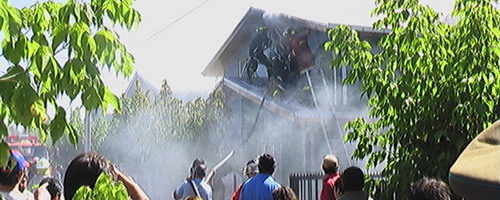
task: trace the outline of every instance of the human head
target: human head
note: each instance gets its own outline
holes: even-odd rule
[[[51,200],[59,200],[62,193],[62,186],[59,180],[56,179],[51,177],[44,177],[39,184],[40,185],[47,183],[47,190],[50,194],[51,198]]]
[[[13,189],[17,185],[24,179],[26,175],[26,171],[29,166],[29,164],[25,159],[23,155],[18,151],[14,150],[10,150],[10,157],[8,161],[7,166],[0,168],[0,185],[2,189],[2,190],[9,191]]]
[[[274,172],[276,166],[275,159],[269,154],[264,154],[258,157],[258,169],[260,173],[262,173],[272,175]]]
[[[410,200],[449,200],[451,199],[450,194],[450,190],[447,184],[442,181],[431,178],[429,178],[425,177],[411,184],[410,189]]]
[[[202,164],[201,164],[196,167],[195,167],[193,175],[193,178],[198,178],[202,179],[206,176],[206,172],[207,168],[206,165]]]
[[[364,186],[364,175],[361,169],[357,167],[353,166],[349,167],[350,168],[345,169],[342,175],[342,184],[344,188],[345,191],[362,191]]]
[[[291,37],[289,36],[292,36],[296,34],[296,33],[295,29],[291,27],[287,27],[283,33],[283,35]]]
[[[256,162],[253,159],[247,162],[245,167],[244,169],[244,173],[248,178],[252,178],[254,176],[258,173],[259,173],[258,167]]]
[[[190,169],[190,175],[193,176],[194,176],[195,171],[198,166],[201,165],[205,165],[205,163],[204,159],[200,158],[196,158],[192,163],[192,165]]]
[[[330,174],[335,173],[338,171],[339,163],[337,157],[333,155],[327,155],[323,158],[322,167],[322,168],[325,173],[326,174]]]
[[[273,200],[297,200],[297,197],[293,190],[290,187],[286,186],[282,186],[272,192],[272,194]]]
[[[70,163],[65,173],[64,182],[64,195],[65,199],[72,199],[77,190],[82,186],[88,186],[91,188],[93,188],[97,179],[101,173],[108,173],[113,177],[117,177],[114,173],[114,167],[110,161],[101,155],[94,152],[80,154],[74,158]]]

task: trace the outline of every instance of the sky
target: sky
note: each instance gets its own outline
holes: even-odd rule
[[[208,94],[220,79],[215,77],[203,77],[201,73],[251,6],[274,13],[282,13],[323,23],[329,23],[346,24],[371,27],[376,18],[370,17],[370,12],[375,6],[373,0],[309,0],[305,1],[279,0],[137,0],[133,6],[142,14],[142,21],[138,28],[128,31],[117,29],[121,39],[136,59],[135,70],[155,87],[160,88],[163,80],[167,80],[175,94],[180,93],[193,92],[202,96]],[[105,82],[115,94],[119,95],[124,92],[131,78],[118,77],[113,73],[104,72],[102,77]],[[453,1],[449,0],[436,1],[426,0],[422,3],[429,5],[439,12],[446,14],[452,9]],[[18,7],[29,5],[36,1],[30,0],[10,0],[12,4]],[[5,70],[3,65],[0,69],[1,75]]]

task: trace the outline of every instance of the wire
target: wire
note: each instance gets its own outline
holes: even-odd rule
[[[180,17],[166,26],[149,37],[144,40],[144,42],[145,42],[154,37],[163,31],[167,29],[178,22],[179,21],[197,9],[209,1],[210,0],[205,0],[205,1],[201,3]]]

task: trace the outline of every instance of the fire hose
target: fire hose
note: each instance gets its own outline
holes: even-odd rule
[[[210,182],[211,179],[214,175],[217,169],[221,167],[224,164],[233,156],[234,152],[234,150],[231,150],[227,156],[221,161],[216,165],[215,165],[209,173],[205,178],[205,182]]]

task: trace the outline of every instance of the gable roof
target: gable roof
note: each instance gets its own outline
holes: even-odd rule
[[[223,77],[225,69],[231,60],[237,53],[242,51],[242,49],[246,49],[248,44],[252,38],[257,27],[267,23],[277,23],[291,26],[297,24],[310,29],[326,32],[330,29],[340,25],[340,24],[329,23],[327,24],[313,21],[280,13],[270,13],[257,8],[251,7],[243,17],[236,27],[209,63],[202,73],[202,75],[206,76]],[[358,31],[360,35],[376,35],[380,36],[387,34],[388,30],[379,31],[369,27],[348,25],[352,29]]]
[[[146,92],[147,91],[154,96],[158,94],[159,92],[157,88],[155,87],[148,81],[138,73],[136,72],[132,78],[131,79],[124,93],[125,96],[130,97],[134,96],[135,94],[136,89],[137,81],[139,81],[139,86],[140,86],[142,91]]]

